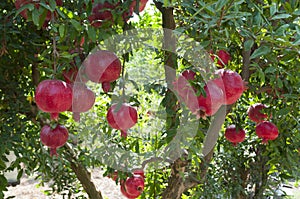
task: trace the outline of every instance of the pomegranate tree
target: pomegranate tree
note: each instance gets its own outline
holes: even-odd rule
[[[121,130],[121,136],[125,138],[127,137],[127,130],[134,126],[137,122],[137,119],[138,117],[136,109],[129,105],[130,104],[122,103],[120,107],[118,107],[118,104],[114,104],[108,109],[107,116],[107,120],[109,125],[113,128],[119,130]]]
[[[279,134],[277,126],[271,122],[267,121],[264,121],[256,125],[255,131],[258,137],[261,138],[263,143],[268,143],[269,140],[275,140],[278,136]]]
[[[83,65],[85,68],[85,72],[88,78],[92,81],[98,83],[102,83],[103,86],[106,92],[111,87],[109,83],[114,81],[119,78],[121,71],[121,63],[117,56],[112,52],[105,50],[100,50],[88,55],[88,56],[83,63]]]
[[[248,115],[250,120],[255,121],[253,122],[259,123],[263,121],[267,118],[268,118],[268,114],[263,113],[261,112],[262,110],[267,108],[267,106],[263,104],[259,103],[257,103],[252,105],[248,108],[247,113]]]
[[[86,112],[91,109],[95,102],[95,95],[93,91],[89,89],[86,85],[78,83],[77,85],[77,83],[73,85],[73,100],[71,108],[69,110],[73,112],[73,118],[75,121],[79,121],[80,119],[80,113],[85,112]]]
[[[244,141],[245,137],[245,131],[242,129],[237,129],[235,125],[231,125],[227,127],[225,131],[225,138],[235,146],[239,143]]]
[[[72,88],[65,82],[60,80],[56,80],[55,79],[51,80],[45,80],[39,83],[39,84],[35,91],[35,100],[37,105],[39,109],[45,112],[49,112],[51,117],[51,119],[57,120],[60,112],[62,112],[66,111],[71,107],[72,103]]]
[[[42,143],[46,146],[50,148],[50,156],[56,155],[57,157],[57,153],[56,149],[63,146],[67,141],[68,139],[68,132],[67,128],[62,125],[58,124],[57,125],[53,130],[49,125],[44,125],[41,130],[40,135],[40,139]]]
[[[138,175],[134,175],[132,176],[127,178],[125,182],[121,182],[121,191],[123,195],[130,199],[132,198],[136,198],[140,196],[144,189],[144,179],[142,176]]]
[[[215,79],[215,83],[222,89],[225,94],[225,104],[227,105],[235,103],[241,96],[246,88],[247,90],[246,84],[242,79],[240,75],[236,72],[229,70],[220,69],[216,71],[216,74],[220,76],[220,78]]]

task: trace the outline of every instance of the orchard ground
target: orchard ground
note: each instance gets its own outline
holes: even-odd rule
[[[67,194],[64,198],[62,195],[54,195],[48,196],[43,193],[43,191],[48,190],[50,190],[49,186],[46,185],[45,187],[39,186],[39,181],[35,180],[35,176],[25,176],[25,175],[20,179],[20,184],[14,187],[12,186],[8,187],[8,191],[5,192],[5,198],[7,198],[11,196],[15,196],[16,199],[59,199],[66,198]],[[99,191],[100,189],[104,199],[125,199],[127,198],[123,196],[120,191],[120,186],[118,185],[112,180],[106,177],[103,177],[103,172],[101,169],[97,168],[92,170],[92,180]],[[85,194],[85,198],[87,198],[87,194]],[[72,198],[74,197],[73,195]]]
[[[50,189],[48,186],[43,187],[39,185],[39,181],[35,180],[35,176],[26,176],[24,175],[21,179],[20,184],[14,187],[10,186],[5,193],[5,199],[11,196],[15,196],[16,199],[60,199],[65,198],[61,195],[56,195],[48,196],[43,193],[43,191]],[[98,190],[101,190],[104,199],[127,199],[120,193],[120,187],[112,180],[106,177],[103,177],[103,172],[100,168],[92,169],[92,179],[96,186]],[[297,187],[295,187],[293,182],[289,182],[282,188],[287,194],[291,196],[290,199],[300,199],[300,185]]]

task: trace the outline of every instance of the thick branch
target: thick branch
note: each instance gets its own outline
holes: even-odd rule
[[[84,189],[88,195],[90,199],[103,199],[103,198],[100,191],[97,191],[95,184],[91,181],[91,175],[89,171],[77,160],[71,147],[67,142],[65,145],[66,150],[67,148],[68,155],[67,153],[67,158],[71,165],[71,167],[74,172],[81,183]]]

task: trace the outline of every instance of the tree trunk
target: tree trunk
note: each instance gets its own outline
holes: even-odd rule
[[[84,189],[88,195],[90,199],[103,199],[103,198],[100,191],[97,191],[95,184],[91,181],[91,175],[89,171],[77,160],[72,149],[67,142],[65,145],[65,147],[67,150],[67,155],[66,153],[67,158],[71,165],[72,170],[73,170]]]

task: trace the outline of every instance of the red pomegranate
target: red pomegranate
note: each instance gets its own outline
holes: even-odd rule
[[[138,11],[141,12],[144,10],[148,1],[149,0],[139,0],[139,6]],[[136,9],[136,0],[133,0],[130,6],[130,10],[131,8],[134,12]]]
[[[141,169],[137,169],[133,171],[134,176],[135,175],[138,175],[144,178],[145,178],[145,175],[143,170]]]
[[[225,138],[235,146],[239,143],[244,141],[245,139],[245,131],[242,129],[237,129],[235,125],[231,125],[227,127],[225,131]]]
[[[19,9],[24,6],[28,4],[34,4],[35,8],[38,9],[40,5],[39,2],[37,2],[33,0],[16,0],[15,3],[16,10],[17,9]],[[27,13],[27,9],[24,9],[20,14],[23,18],[27,19],[28,18]],[[51,13],[52,12],[48,11],[46,16],[45,23],[48,23],[51,19]],[[61,6],[63,5],[63,1],[61,0],[56,0],[56,4],[57,6]],[[47,2],[46,2],[47,4],[49,3]]]
[[[50,156],[56,155],[57,157],[57,153],[56,149],[63,146],[67,141],[68,139],[68,132],[67,128],[62,125],[58,124],[57,125],[53,130],[49,125],[44,125],[41,130],[40,135],[41,142],[46,146],[50,148]]]
[[[199,109],[198,100],[196,94],[197,91],[192,86],[189,82],[195,79],[196,73],[190,70],[185,70],[173,83],[173,88],[175,91],[179,96],[181,101],[184,102],[189,109],[193,114],[196,114]]]
[[[265,109],[266,107],[267,109],[267,106],[263,104],[259,103],[257,103],[252,105],[248,108],[247,112],[249,119],[257,123],[259,123],[263,121],[267,118],[268,118],[268,115],[261,112],[261,110]]]
[[[277,126],[271,122],[267,121],[263,121],[256,126],[255,131],[258,137],[261,138],[263,143],[268,143],[268,140],[275,140],[277,138],[279,134]]]
[[[129,104],[124,103],[119,107],[118,108],[118,104],[113,104],[108,110],[107,115],[107,119],[108,123],[112,128],[116,129],[121,130],[121,136],[126,138],[127,134],[127,130],[132,127],[137,123],[137,119],[138,117],[136,109],[129,105]],[[119,110],[116,109],[119,108]]]
[[[121,71],[121,63],[117,56],[113,53],[109,51],[104,50],[100,50],[96,52],[89,55],[88,56],[83,63],[83,65],[85,68],[85,72],[88,78],[92,81],[98,83],[112,82],[119,78]]]
[[[219,50],[217,55],[218,55],[219,58],[217,64],[221,66],[222,67],[223,67],[228,64],[229,60],[231,60],[231,56],[230,55],[227,51],[223,50]]]
[[[209,80],[204,87],[204,91],[206,92],[206,97],[205,97],[202,95],[199,96],[198,99],[199,110],[197,114],[199,118],[200,117],[204,118],[207,116],[211,116],[215,114],[224,102],[225,98],[223,91],[218,86],[215,81],[217,81],[216,79],[214,80]]]
[[[217,79],[216,78],[215,82],[223,91],[225,93],[226,99],[225,104],[227,105],[235,103],[241,96],[243,93],[243,91],[247,89],[246,84],[242,79],[240,75],[236,72],[229,70],[220,69],[215,72],[221,77]]]
[[[134,199],[138,197],[139,195],[138,196],[134,195],[130,195],[126,190],[125,188],[125,184],[126,183],[122,182],[120,184],[120,189],[122,194],[129,199]]]
[[[71,84],[76,82],[79,83],[86,83],[88,81],[85,77],[83,73],[85,73],[81,70],[78,71],[78,70],[76,66],[73,67],[69,69],[64,70],[62,73],[64,79],[66,83]]]
[[[57,120],[60,112],[62,112],[66,111],[71,107],[72,103],[72,90],[70,86],[65,82],[60,80],[57,80],[53,79],[55,80],[45,80],[39,83],[38,87],[36,88],[35,95],[35,100],[38,107],[40,109],[45,112],[49,112],[51,117],[51,119]]]
[[[94,92],[87,87],[83,84],[74,84],[73,87],[73,99],[72,106],[69,110],[73,112],[73,119],[76,121],[80,121],[80,113],[85,112],[86,112],[91,109],[95,102],[95,96]]]
[[[140,196],[144,189],[144,178],[138,175],[134,175],[132,176],[127,178],[125,182],[126,183],[121,183],[121,191],[123,194],[124,195],[129,198],[138,198],[136,197]]]
[[[91,25],[97,28],[101,26],[103,21],[113,21],[113,16],[111,11],[116,8],[117,5],[112,4],[106,1],[103,3],[98,3],[94,5],[92,9],[92,13],[88,18],[89,22],[90,20]]]

